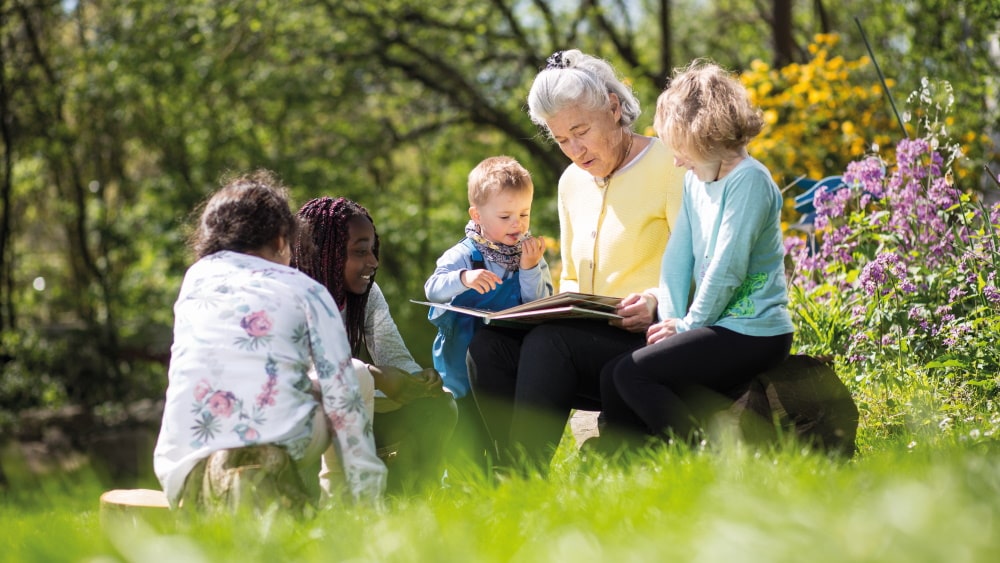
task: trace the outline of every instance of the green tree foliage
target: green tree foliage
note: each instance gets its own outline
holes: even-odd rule
[[[536,185],[533,231],[551,237],[557,232],[554,185],[567,160],[525,116],[524,102],[531,78],[552,51],[575,47],[611,60],[635,88],[646,109],[639,129],[651,124],[653,103],[670,69],[698,56],[708,56],[733,69],[748,69],[754,60],[808,62],[808,44],[817,32],[837,32],[842,39],[834,56],[856,61],[866,53],[852,16],[859,16],[898,93],[912,91],[923,73],[954,83],[958,107],[971,107],[952,125],[961,132],[997,130],[997,63],[988,46],[997,41],[996,2],[984,0],[840,3],[736,0],[589,0],[577,3],[550,0],[431,1],[299,0],[149,2],[134,0],[0,0],[0,109],[2,113],[0,321],[4,381],[45,374],[33,399],[20,391],[15,406],[64,399],[95,403],[162,391],[173,299],[190,256],[184,248],[186,220],[224,172],[263,167],[275,169],[292,189],[297,204],[317,195],[345,195],[369,207],[384,243],[379,277],[418,360],[427,363],[431,336],[424,309],[406,302],[419,295],[436,257],[459,238],[467,217],[466,174],[484,156],[505,153],[520,159],[532,172]],[[802,164],[794,159],[776,173],[794,178]]]

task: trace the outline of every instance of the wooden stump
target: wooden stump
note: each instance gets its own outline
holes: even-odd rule
[[[162,524],[172,518],[166,496],[162,491],[146,489],[115,489],[103,493],[100,498],[100,519],[103,525],[123,525],[131,527],[137,527],[143,522],[150,524]]]
[[[830,367],[816,358],[803,355],[793,355],[779,365],[759,375],[749,385],[734,391],[735,402],[726,414],[737,419],[743,437],[753,442],[761,442],[775,439],[779,430],[792,433],[801,440],[821,450],[850,457],[854,455],[859,413],[848,389]]]

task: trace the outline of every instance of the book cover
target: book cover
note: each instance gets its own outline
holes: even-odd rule
[[[499,311],[493,311],[415,300],[410,302],[457,312],[482,318],[488,324],[494,321],[513,321],[525,323],[539,323],[548,320],[582,318],[617,319],[621,317],[615,313],[616,305],[621,298],[571,292],[565,292]]]

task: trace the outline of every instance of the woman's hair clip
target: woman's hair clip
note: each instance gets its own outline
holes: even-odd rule
[[[564,57],[564,51],[557,51],[547,58],[545,70],[556,69],[561,69],[568,68],[568,61]]]

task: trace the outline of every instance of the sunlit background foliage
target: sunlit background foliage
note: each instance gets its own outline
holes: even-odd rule
[[[940,138],[958,146],[951,184],[970,202],[989,201],[997,193],[982,166],[996,167],[1000,58],[997,2],[989,0],[886,2],[699,0],[568,2],[363,0],[195,1],[181,3],[2,0],[0,4],[0,108],[3,137],[0,246],[0,426],[9,427],[24,408],[73,404],[96,407],[163,395],[174,297],[190,257],[184,246],[188,216],[226,171],[271,167],[291,188],[297,204],[317,195],[347,195],[370,209],[383,241],[378,279],[393,304],[394,315],[418,360],[428,364],[431,335],[424,308],[412,305],[441,250],[457,241],[466,218],[465,175],[484,156],[506,152],[523,161],[536,179],[533,232],[552,237],[550,259],[557,269],[555,182],[567,161],[525,115],[524,100],[532,76],[552,51],[575,46],[611,60],[634,87],[645,108],[638,130],[650,131],[653,103],[671,69],[704,56],[740,72],[769,125],[751,147],[786,191],[786,224],[796,223],[793,180],[843,174],[850,163],[872,153],[891,165],[903,135],[873,63],[878,61],[910,137],[926,136],[919,107],[904,102],[925,77],[952,84],[953,110],[936,121]],[[882,372],[882,361],[899,361],[882,347],[863,371]],[[846,340],[828,343],[829,353],[849,358]],[[803,329],[797,345],[806,351],[818,348]],[[971,378],[991,382],[989,371]]]
[[[137,560],[414,560],[995,561],[999,555],[1000,488],[996,461],[1000,387],[997,184],[986,171],[1000,172],[1000,4],[995,0],[710,0],[491,0],[193,0],[182,2],[67,0],[0,0],[0,529],[0,558],[21,561]],[[557,270],[555,183],[567,160],[525,116],[524,100],[532,77],[552,51],[573,47],[610,59],[634,87],[645,108],[637,129],[651,133],[652,106],[671,69],[705,56],[739,72],[769,124],[751,148],[785,191],[790,309],[797,327],[795,351],[828,359],[860,406],[859,457],[848,463],[810,454],[790,441],[765,451],[713,442],[704,450],[666,449],[616,464],[578,454],[564,441],[550,475],[495,481],[455,472],[448,487],[418,499],[396,499],[384,513],[337,508],[304,522],[276,512],[247,518],[169,520],[168,526],[101,526],[94,501],[111,479],[81,471],[78,456],[61,459],[77,469],[63,479],[38,477],[8,440],[34,409],[73,406],[106,418],[123,417],[124,405],[164,394],[174,298],[191,257],[184,247],[189,214],[225,172],[264,167],[275,170],[291,188],[296,204],[318,195],[345,195],[369,207],[383,241],[379,280],[414,355],[427,365],[432,334],[424,308],[412,304],[440,252],[459,239],[466,216],[465,175],[485,155],[510,153],[531,169],[536,186],[532,231],[550,237],[549,259]],[[796,179],[843,176],[846,188],[816,194],[816,221],[803,224],[795,209]],[[146,466],[139,484],[156,487]]]

